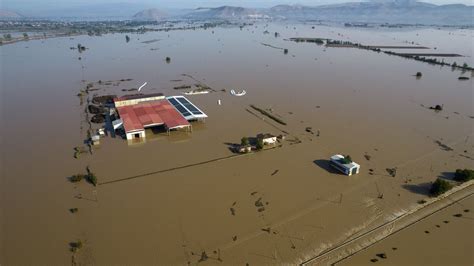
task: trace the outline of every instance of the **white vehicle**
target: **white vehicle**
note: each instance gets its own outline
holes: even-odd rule
[[[354,162],[346,163],[345,162],[345,157],[342,155],[336,154],[330,158],[330,166],[341,172],[346,175],[350,176],[356,174],[358,174],[360,170],[360,165]]]

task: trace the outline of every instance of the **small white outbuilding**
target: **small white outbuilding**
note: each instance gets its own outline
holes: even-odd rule
[[[261,139],[264,145],[266,145],[275,144],[277,141],[277,137],[271,134],[267,134],[269,133],[265,134],[261,134],[257,135],[257,139]]]
[[[330,166],[341,172],[346,175],[350,176],[356,174],[358,174],[360,170],[360,165],[354,162],[346,163],[345,162],[345,158],[343,155],[335,154],[337,155],[333,155],[330,159]]]

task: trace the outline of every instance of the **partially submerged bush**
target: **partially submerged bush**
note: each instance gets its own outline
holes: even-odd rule
[[[78,174],[71,176],[69,179],[71,182],[76,183],[81,181],[85,176],[86,175],[81,174]]]
[[[457,169],[455,173],[454,180],[461,182],[465,182],[474,179],[474,170],[466,169]]]
[[[433,196],[438,196],[446,192],[452,188],[452,186],[448,181],[438,178],[432,185],[430,189],[430,194]]]
[[[84,179],[95,186],[97,186],[98,181],[96,175],[92,172],[90,171],[89,167],[86,167],[87,174],[79,174],[69,177],[69,180],[74,183],[80,182],[83,178]]]
[[[79,241],[71,242],[69,244],[71,253],[72,252],[76,252],[82,248],[83,246],[82,242],[80,241],[82,240],[77,240]]]
[[[87,181],[95,186],[97,186],[97,178],[95,174],[91,172],[89,172],[86,177]]]
[[[420,201],[419,199],[418,204],[425,204],[427,201],[423,199],[421,200]]]
[[[262,150],[264,148],[264,144],[263,139],[259,138],[260,139],[257,139],[256,149],[258,150]]]

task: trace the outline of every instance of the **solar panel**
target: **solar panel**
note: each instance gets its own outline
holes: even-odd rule
[[[197,108],[184,98],[177,98],[178,101],[190,111],[194,114],[197,115],[203,114]]]
[[[180,103],[173,98],[169,98],[168,100],[170,101],[181,114],[186,117],[191,115]]]

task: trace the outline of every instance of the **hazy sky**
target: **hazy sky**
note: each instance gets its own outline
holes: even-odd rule
[[[294,4],[313,5],[337,3],[348,2],[356,2],[362,0],[0,0],[0,8],[5,9],[38,9],[63,8],[95,4],[122,3],[134,3],[153,7],[172,8],[183,8],[188,7],[192,8],[202,6],[208,6],[212,7],[226,5],[231,5],[249,7],[267,7],[279,4]],[[428,2],[438,4],[446,4],[461,3],[469,5],[474,5],[474,0],[423,0],[423,2]]]

